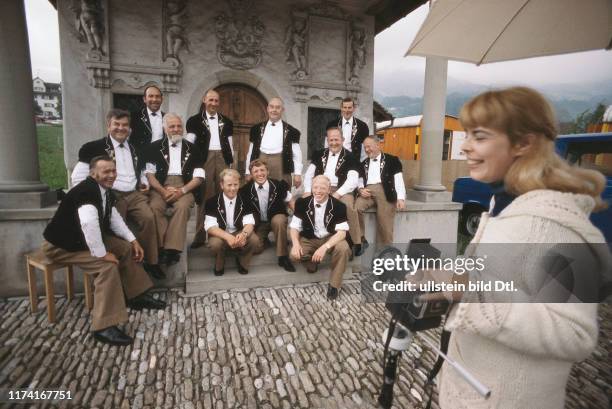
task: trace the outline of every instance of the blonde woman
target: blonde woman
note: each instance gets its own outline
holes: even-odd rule
[[[484,214],[471,245],[472,249],[482,248],[484,244],[503,243],[511,250],[510,243],[547,243],[551,246],[558,243],[582,243],[604,262],[608,255],[598,243],[605,243],[604,235],[589,222],[590,212],[603,205],[600,196],[606,181],[598,172],[573,167],[555,154],[556,121],[550,105],[539,93],[529,88],[516,87],[498,91],[485,92],[465,104],[459,118],[467,133],[467,138],[463,145],[471,178],[494,185],[494,204],[488,214]],[[567,379],[573,363],[584,359],[594,350],[597,340],[597,304],[581,303],[463,303],[454,305],[446,324],[446,329],[452,331],[448,354],[493,391],[487,400],[476,392],[451,368],[444,366],[439,379],[441,408],[491,408],[534,409],[563,408]],[[542,282],[534,267],[541,261],[543,253],[537,245],[515,247],[521,251],[508,250],[501,265],[487,264],[487,268],[504,272],[520,287],[528,291]]]

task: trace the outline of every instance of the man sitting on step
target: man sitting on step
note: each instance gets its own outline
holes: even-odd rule
[[[131,344],[133,340],[116,326],[120,323],[127,321],[126,300],[130,308],[139,310],[144,308],[163,309],[167,306],[163,301],[154,299],[146,291],[152,287],[152,283],[140,263],[143,259],[143,249],[127,226],[115,207],[116,199],[111,189],[117,176],[115,162],[108,156],[99,156],[92,159],[90,166],[90,176],[70,190],[60,204],[53,218],[44,231],[43,251],[52,262],[76,265],[87,273],[95,274],[94,283],[94,302],[92,314],[93,338],[100,342],[122,346]]]
[[[278,258],[278,265],[282,267],[289,272],[296,272],[295,268],[288,257],[287,228],[288,222],[287,205],[291,200],[290,188],[286,181],[268,178],[268,167],[265,161],[257,159],[249,163],[249,171],[253,179],[242,187],[239,193],[245,202],[249,202],[254,211],[256,222],[256,235],[259,240],[259,245],[255,252],[257,254],[263,252],[269,232],[273,230],[276,246],[276,254]]]
[[[237,254],[236,260],[239,274],[247,274],[251,258],[259,244],[259,240],[254,232],[255,225],[254,212],[249,203],[241,198],[238,194],[240,179],[239,173],[233,169],[224,169],[220,175],[221,192],[207,200],[205,206],[205,221],[204,228],[208,235],[207,246],[215,257],[214,275],[219,276],[224,274],[225,255],[228,250]]]
[[[291,257],[296,260],[304,262],[309,273],[315,273],[318,265],[329,251],[331,252],[332,262],[332,269],[327,294],[328,300],[335,300],[338,296],[348,259],[351,251],[346,240],[346,234],[349,229],[347,218],[346,206],[340,201],[330,195],[331,183],[325,175],[319,175],[312,180],[312,196],[301,198],[296,201],[294,214],[290,226],[290,233],[293,246],[291,252]]]
[[[149,147],[145,172],[151,187],[150,200],[149,204],[155,216],[157,227],[157,236],[160,258],[160,263],[170,265],[178,262],[185,243],[190,210],[196,202],[201,203],[200,186],[205,177],[202,158],[199,149],[193,144],[183,139],[183,127],[181,118],[176,113],[169,113],[164,116],[163,124],[166,137],[153,143]]]

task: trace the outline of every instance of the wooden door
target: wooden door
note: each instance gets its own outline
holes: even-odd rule
[[[267,103],[264,97],[256,90],[248,86],[240,84],[225,84],[215,88],[220,96],[220,103],[219,112],[231,119],[234,125],[233,137],[233,141],[235,156],[234,166],[242,174],[244,174],[246,156],[248,152],[249,144],[249,131],[252,126],[267,119]]]

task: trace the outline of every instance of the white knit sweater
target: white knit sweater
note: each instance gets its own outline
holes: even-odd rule
[[[573,362],[586,358],[595,348],[598,334],[597,319],[597,304],[462,303],[454,307],[447,321],[446,329],[452,331],[448,355],[467,369],[492,390],[491,398],[484,400],[450,366],[444,365],[440,378],[440,406],[444,409],[510,408],[515,409],[558,409],[564,406],[566,382]],[[484,213],[472,244],[477,248],[479,243],[605,243],[604,235],[591,224],[588,218],[595,202],[590,196],[547,190],[535,190],[522,195],[516,199],[496,217]],[[526,245],[524,254],[511,254],[503,261],[512,263],[514,276],[504,278],[516,280],[528,286],[533,277],[528,276],[535,258]]]

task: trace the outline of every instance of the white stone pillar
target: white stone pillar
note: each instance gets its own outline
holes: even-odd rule
[[[23,0],[2,0],[0,4],[0,92],[0,163],[0,208],[17,208],[48,206],[48,186],[40,181],[36,129],[34,120],[33,95],[29,47]]]
[[[426,63],[423,106],[423,115],[419,150],[420,158],[420,169],[418,183],[408,193],[408,199],[426,202],[433,201],[449,201],[451,196],[442,183],[442,161],[445,113],[446,109],[447,72],[448,63],[446,59],[439,57],[426,57]]]

